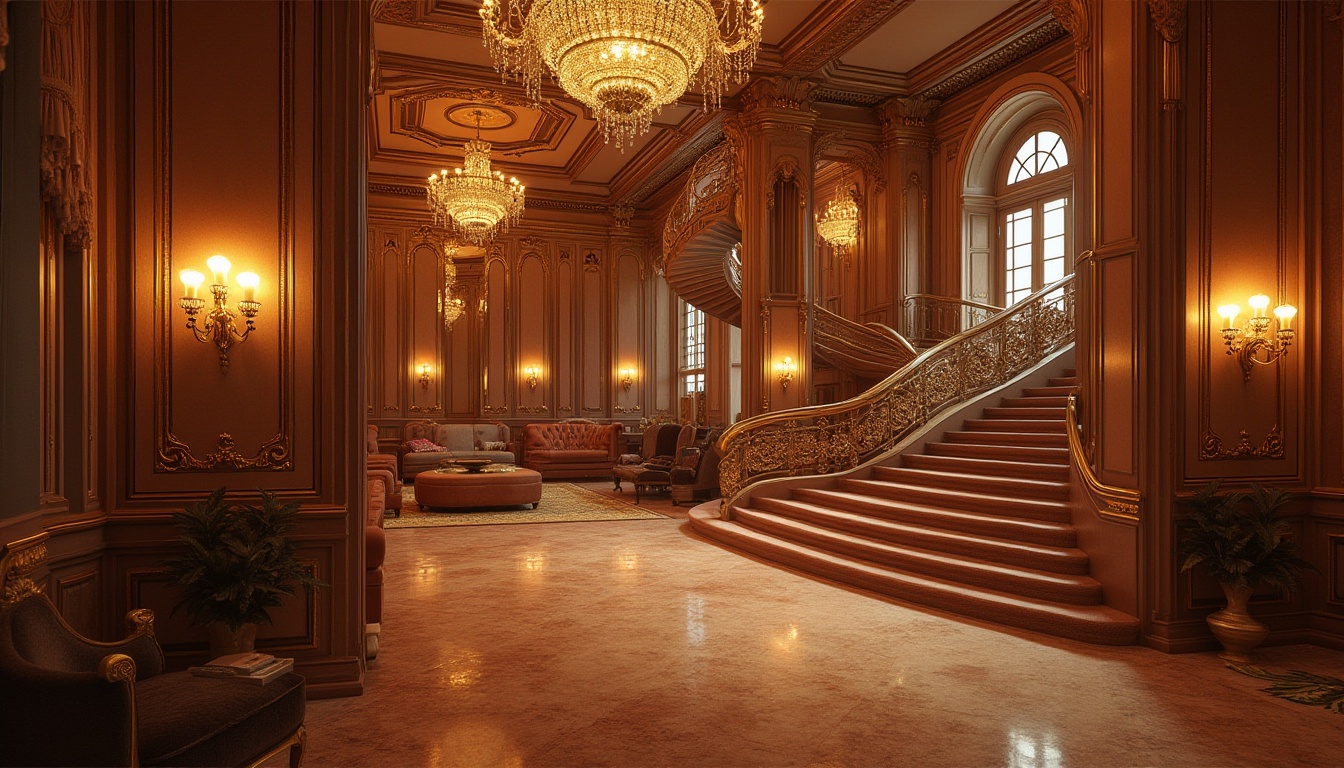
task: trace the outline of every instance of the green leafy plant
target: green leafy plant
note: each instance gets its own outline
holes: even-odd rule
[[[285,596],[295,595],[296,586],[326,586],[312,576],[296,558],[296,544],[288,535],[297,526],[298,503],[281,504],[274,496],[262,490],[259,505],[245,504],[230,505],[224,502],[225,488],[218,489],[205,500],[188,506],[173,516],[185,551],[164,564],[175,585],[182,589],[173,613],[184,608],[195,624],[224,623],[234,632],[245,623],[270,624],[269,608],[279,605]]]
[[[1219,494],[1219,481],[1213,480],[1185,503],[1195,510],[1192,519],[1195,524],[1182,541],[1183,572],[1203,564],[1217,581],[1230,586],[1255,588],[1270,587],[1291,592],[1297,588],[1302,571],[1315,568],[1299,556],[1297,545],[1286,537],[1291,527],[1279,517],[1279,511],[1291,496],[1280,488],[1267,488],[1254,483],[1250,494],[1235,492]]]

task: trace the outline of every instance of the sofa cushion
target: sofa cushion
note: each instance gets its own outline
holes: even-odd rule
[[[507,450],[508,445],[507,442],[488,440],[482,442],[480,449],[487,451],[502,451]]]
[[[472,425],[473,430],[474,448],[485,450],[505,450],[509,439],[509,428],[505,425],[497,423],[478,423]],[[499,448],[489,448],[485,443],[502,443]]]
[[[293,732],[303,723],[305,711],[304,677],[291,673],[262,685],[253,685],[237,681],[194,676],[188,672],[174,672],[139,681],[135,686],[137,717],[140,724],[139,747],[141,765],[211,766],[248,764]]]
[[[446,450],[444,447],[426,438],[417,438],[406,442],[412,452],[436,452]]]
[[[443,424],[438,426],[435,432],[435,442],[442,446],[445,451],[473,451],[476,447],[473,425],[469,424]]]
[[[558,450],[544,449],[539,449],[528,453],[529,461],[535,461],[539,463],[548,462],[562,462],[567,463],[608,461],[610,457],[609,451],[586,449],[562,449]]]

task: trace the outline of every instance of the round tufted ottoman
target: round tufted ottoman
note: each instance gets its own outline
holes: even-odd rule
[[[487,470],[478,472],[464,472],[452,469],[429,470],[418,473],[415,478],[415,494],[418,505],[424,510],[515,506],[529,504],[536,509],[541,498],[542,476],[536,471],[520,468],[509,471]]]

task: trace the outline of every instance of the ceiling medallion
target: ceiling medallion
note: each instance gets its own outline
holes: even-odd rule
[[[486,130],[499,130],[512,126],[517,120],[516,115],[510,110],[492,105],[472,103],[454,105],[445,110],[444,115],[447,120],[456,125],[468,128],[478,128]]]
[[[816,217],[816,227],[818,234],[835,250],[837,255],[844,256],[857,242],[859,223],[859,211],[853,190],[843,182],[837,188],[835,197],[828,202],[824,212]]]
[[[548,71],[568,94],[592,110],[608,143],[614,138],[621,150],[649,129],[653,114],[680,98],[697,76],[707,108],[716,107],[730,80],[744,82],[755,60],[761,37],[763,14],[760,0],[482,0],[483,39],[498,69],[521,79],[530,98],[538,100],[543,70]]]
[[[476,139],[466,142],[463,166],[450,175],[446,169],[429,177],[426,190],[435,225],[446,226],[451,222],[453,229],[475,245],[487,245],[501,229],[516,223],[521,216],[525,205],[525,187],[515,178],[505,179],[501,172],[491,171],[489,155],[491,144],[480,139],[480,122],[486,115],[478,109]]]

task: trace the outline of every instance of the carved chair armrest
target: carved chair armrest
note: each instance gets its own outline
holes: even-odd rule
[[[12,658],[0,665],[0,676],[6,699],[16,704],[0,723],[0,738],[9,764],[83,765],[133,766],[135,722],[134,711],[135,662],[124,654],[110,654],[100,662],[115,679],[111,680],[93,669],[75,672],[40,668]],[[61,738],[58,725],[78,723],[79,738]]]

